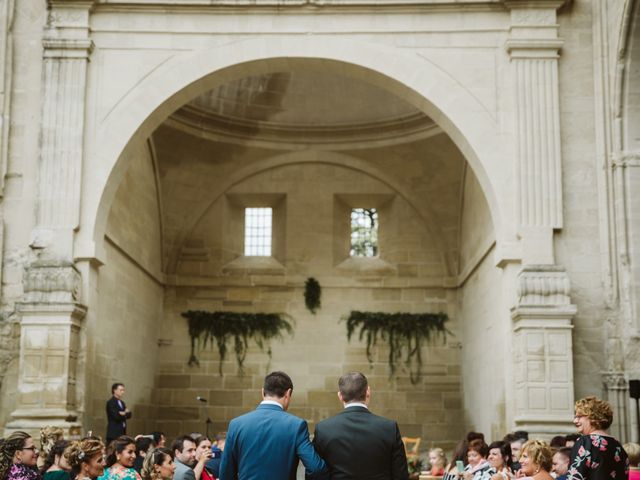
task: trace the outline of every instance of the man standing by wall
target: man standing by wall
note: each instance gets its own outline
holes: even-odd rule
[[[338,382],[339,389],[338,396],[345,409],[337,415],[318,423],[315,430],[314,443],[316,450],[328,465],[331,480],[409,480],[406,455],[398,425],[395,421],[374,415],[368,409],[371,393],[367,379],[362,373],[354,372],[343,375]]]
[[[220,468],[220,478],[224,480],[256,480],[260,479],[279,480],[292,480],[296,478],[298,460],[302,461],[308,477],[314,478],[318,475],[326,473],[326,464],[317,454],[311,445],[306,421],[286,413],[291,400],[293,385],[289,376],[283,372],[272,372],[266,376],[262,392],[263,400],[256,410],[236,418],[230,422]]]
[[[113,440],[122,435],[126,435],[126,420],[131,418],[132,414],[126,407],[126,405],[122,399],[125,392],[124,384],[120,383],[114,383],[111,389],[113,397],[106,402],[106,412],[108,421],[106,439],[107,445]]]

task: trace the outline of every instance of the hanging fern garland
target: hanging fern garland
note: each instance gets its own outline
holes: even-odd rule
[[[219,355],[219,373],[222,377],[222,364],[226,357],[228,350],[228,344],[232,342],[237,363],[241,370],[245,359],[250,338],[254,341],[263,352],[267,346],[267,353],[271,358],[270,340],[274,338],[281,338],[284,332],[291,335],[293,331],[291,324],[284,319],[282,314],[252,313],[243,313],[219,311],[214,312],[200,311],[188,311],[181,314],[188,319],[188,326],[191,343],[191,351],[188,365],[200,365],[196,353],[196,348],[202,341],[202,346],[206,347],[208,343],[216,344]]]
[[[315,314],[317,309],[319,309],[321,305],[321,287],[318,281],[315,278],[311,277],[306,280],[305,285],[304,297],[305,299],[305,304],[308,310],[313,314]]]
[[[445,327],[448,317],[445,313],[432,314],[428,313],[415,314],[407,313],[393,313],[352,311],[346,321],[347,325],[347,337],[349,342],[355,331],[359,330],[358,337],[360,341],[366,338],[366,352],[369,362],[373,364],[372,349],[376,345],[379,339],[388,343],[389,347],[388,363],[390,368],[390,376],[394,375],[398,363],[404,355],[404,362],[409,370],[411,382],[415,384],[421,377],[421,369],[422,365],[421,348],[425,342],[428,342],[441,335],[443,342],[450,333]]]

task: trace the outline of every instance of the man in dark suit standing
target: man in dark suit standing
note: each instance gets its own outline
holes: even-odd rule
[[[406,455],[397,422],[372,414],[368,408],[371,392],[367,379],[362,373],[354,372],[343,375],[338,382],[339,389],[338,396],[345,409],[335,416],[318,423],[315,430],[314,443],[317,452],[327,463],[331,480],[409,480]]]
[[[318,456],[310,442],[307,422],[286,412],[290,404],[293,386],[290,376],[283,372],[272,372],[266,376],[262,392],[263,400],[255,410],[234,419],[230,422],[220,467],[220,478],[224,480],[295,480],[298,460],[301,460],[309,477],[314,478],[327,472],[325,462]]]
[[[108,421],[106,439],[107,445],[113,440],[122,435],[126,435],[126,420],[131,418],[132,414],[127,408],[122,398],[124,394],[125,390],[124,384],[120,383],[114,383],[111,389],[113,397],[106,402],[106,412]]]

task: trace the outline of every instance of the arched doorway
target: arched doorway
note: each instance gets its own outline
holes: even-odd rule
[[[450,446],[471,423],[491,432],[504,428],[504,374],[493,377],[492,389],[498,398],[479,400],[476,386],[493,375],[481,367],[472,372],[469,390],[463,391],[462,364],[472,364],[479,350],[460,346],[465,333],[478,345],[486,345],[483,330],[492,325],[495,340],[509,331],[508,311],[501,311],[500,289],[487,297],[487,286],[501,281],[491,259],[500,214],[489,206],[497,200],[480,157],[444,113],[411,88],[362,66],[332,60],[276,58],[233,65],[183,88],[142,119],[132,138],[108,128],[113,140],[104,150],[117,151],[118,138],[127,140],[105,188],[95,221],[95,239],[105,263],[98,273],[99,292],[87,330],[91,338],[110,315],[115,333],[137,323],[130,341],[117,356],[119,362],[140,365],[131,394],[137,399],[141,413],[134,424],[140,429],[163,428],[169,435],[199,429],[208,414],[219,430],[232,417],[254,406],[259,384],[267,366],[292,372],[300,397],[293,411],[314,422],[337,410],[334,382],[343,370],[361,370],[370,375],[378,397],[373,406],[382,414],[397,417],[405,433]],[[273,344],[273,358],[251,351],[241,376],[232,359],[224,364],[225,377],[217,376],[217,356],[203,351],[200,368],[187,367],[189,337],[181,313],[191,309],[286,313],[295,320],[295,336]],[[424,347],[424,376],[413,386],[406,371],[390,379],[384,347],[378,350],[370,367],[361,342],[347,343],[343,318],[352,309],[370,311],[446,312],[452,334],[445,343]],[[273,252],[268,262],[257,263],[242,254],[242,211],[254,203],[273,207]],[[380,255],[371,259],[350,259],[344,220],[355,207],[377,208],[380,215]],[[316,316],[307,312],[301,299],[304,280],[313,275],[323,286],[323,308]],[[461,115],[464,106],[471,117],[486,114],[470,96],[467,105],[450,105],[452,116]],[[128,101],[131,109],[158,100],[143,88]],[[421,88],[438,90],[442,74],[426,66],[433,75]],[[107,345],[92,345],[109,364]],[[194,401],[197,395],[210,399],[205,410]],[[100,422],[101,411],[88,412],[89,422]],[[471,419],[462,398],[474,406]],[[105,123],[121,131],[114,117]],[[136,112],[121,121],[131,125]],[[480,149],[490,150],[487,136]],[[470,169],[465,150],[474,158]],[[112,298],[124,299],[114,306]]]

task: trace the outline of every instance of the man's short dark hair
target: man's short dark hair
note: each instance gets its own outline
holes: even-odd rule
[[[527,431],[521,430],[520,430],[513,432],[513,433],[516,438],[516,440],[524,440],[525,442],[529,440],[529,434]]]
[[[285,373],[280,371],[276,371],[268,374],[265,378],[263,387],[265,396],[280,398],[284,397],[287,390],[293,389],[293,384],[291,378]]]
[[[341,392],[343,402],[347,403],[353,401],[365,401],[368,384],[366,376],[359,372],[351,372],[341,376],[338,382],[339,391]]]
[[[124,384],[122,383],[113,383],[111,389],[112,394],[114,393],[116,389],[120,386],[124,387]]]
[[[558,453],[570,460],[572,457],[572,447],[562,447],[557,450],[556,453]]]
[[[187,435],[184,435],[177,437],[172,444],[172,448],[171,449],[174,453],[177,449],[181,454],[183,451],[185,442],[190,442],[194,444],[195,446],[195,442],[194,440],[191,436]]]

